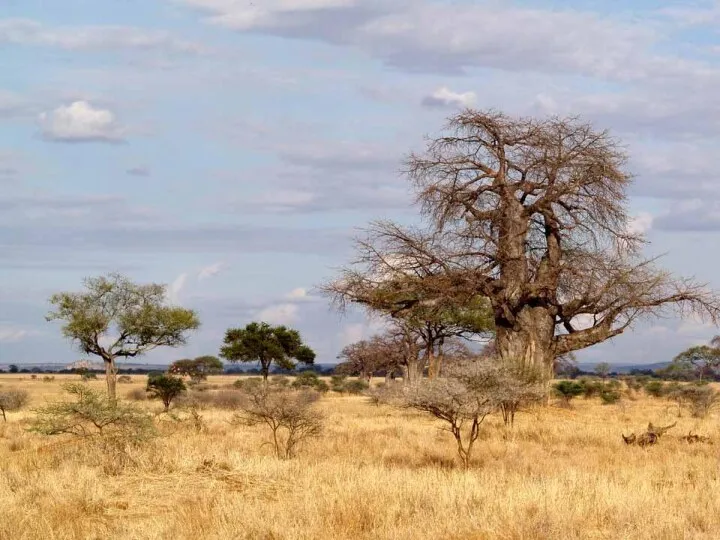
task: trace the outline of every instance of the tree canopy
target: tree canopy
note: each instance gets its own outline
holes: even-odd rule
[[[192,359],[184,359],[178,360],[172,363],[169,368],[170,373],[183,376],[188,376],[192,379],[198,381],[205,380],[208,375],[222,373],[224,367],[220,359],[211,355],[205,355]]]
[[[111,399],[115,399],[115,386],[117,370],[115,359],[140,356],[158,347],[175,347],[183,345],[187,342],[189,331],[197,329],[200,325],[198,317],[193,310],[166,305],[166,286],[159,284],[136,284],[120,274],[110,274],[106,276],[84,279],[85,292],[62,292],[52,296],[49,301],[55,309],[48,314],[47,321],[59,320],[63,322],[62,335],[72,340],[82,352],[101,357],[105,363],[108,389]]]
[[[227,330],[224,339],[225,345],[221,348],[220,356],[231,362],[259,362],[263,378],[267,380],[271,363],[286,369],[294,369],[296,365],[295,361],[306,364],[313,364],[316,356],[314,351],[302,341],[300,334],[297,330],[290,329],[285,326],[272,326],[265,322],[251,322],[243,328],[232,328]]]

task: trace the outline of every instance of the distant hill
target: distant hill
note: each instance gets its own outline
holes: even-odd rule
[[[658,362],[660,363],[644,364],[610,364],[610,371],[620,374],[627,373],[635,369],[642,370],[653,370],[653,371],[665,368],[671,363],[669,362]],[[578,368],[585,372],[593,372],[597,363],[579,363]]]

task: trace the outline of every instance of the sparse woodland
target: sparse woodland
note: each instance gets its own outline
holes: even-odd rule
[[[119,363],[161,347],[184,346],[202,322],[194,310],[167,304],[165,285],[136,283],[118,274],[86,279],[83,291],[55,293],[49,318],[79,351],[103,361],[104,380],[86,372],[41,379],[16,373],[0,375],[0,538],[275,539],[720,538],[720,493],[716,444],[720,442],[720,393],[710,379],[719,375],[720,339],[677,355],[668,372],[676,381],[612,376],[610,364],[599,363],[594,377],[560,381],[557,373],[574,373],[574,352],[623,334],[636,322],[670,314],[691,315],[716,324],[720,313],[720,299],[703,284],[665,272],[658,261],[642,258],[643,237],[630,232],[625,193],[631,178],[619,141],[575,119],[516,119],[496,112],[467,110],[449,120],[444,132],[407,160],[406,171],[419,201],[420,226],[409,228],[390,222],[373,223],[356,243],[356,256],[338,275],[319,286],[341,311],[359,307],[384,325],[384,332],[338,350],[339,366],[331,379],[309,371],[317,355],[297,330],[260,321],[228,329],[218,350],[197,358],[176,360],[165,373],[117,377]],[[261,377],[221,375],[224,361],[259,365]],[[292,375],[272,375],[276,366]]]

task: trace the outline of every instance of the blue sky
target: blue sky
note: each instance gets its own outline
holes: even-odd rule
[[[333,360],[344,344],[370,335],[377,326],[358,312],[341,317],[311,291],[352,255],[349,240],[357,229],[376,217],[412,222],[411,196],[398,172],[403,155],[422,148],[422,135],[438,132],[445,118],[464,105],[500,109],[513,114],[578,114],[620,137],[628,147],[635,179],[631,204],[637,227],[649,235],[648,254],[666,253],[663,264],[675,272],[693,275],[719,289],[717,244],[720,239],[720,180],[714,160],[720,136],[720,3],[627,1],[253,0],[71,0],[51,3],[38,0],[6,0],[0,4],[0,344],[0,364],[76,360],[79,356],[44,317],[51,292],[78,289],[83,277],[118,270],[137,280],[169,283],[174,302],[199,310],[204,324],[185,350],[156,351],[146,358],[152,363],[217,351],[225,329],[261,318],[298,327],[324,363]],[[701,321],[667,319],[637,326],[634,331],[581,354],[583,361],[652,362],[667,360],[687,346],[707,341],[717,330]]]

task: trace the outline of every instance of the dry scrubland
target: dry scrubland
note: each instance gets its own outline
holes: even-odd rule
[[[437,429],[441,425],[423,414],[370,404],[366,398],[328,393],[318,405],[327,416],[325,436],[304,446],[296,460],[276,460],[261,428],[235,427],[229,423],[232,412],[210,409],[201,411],[208,430],[199,434],[190,422],[160,421],[163,436],[131,456],[132,461],[120,472],[109,457],[99,456],[80,443],[25,432],[31,411],[9,413],[7,424],[0,423],[0,539],[186,539],[331,539],[630,538],[635,539],[720,538],[720,476],[717,445],[689,445],[678,439],[692,429],[720,441],[719,419],[715,413],[703,421],[683,416],[657,446],[646,449],[625,446],[619,434],[644,428],[648,421],[667,423],[676,420],[676,408],[667,401],[643,396],[605,407],[597,400],[576,399],[572,411],[550,405],[520,414],[512,431],[506,431],[497,417],[487,419],[471,470],[464,472],[457,464],[451,435]],[[30,408],[62,395],[60,382],[78,377],[57,376],[53,382],[0,375],[0,385],[26,388],[31,394]],[[119,385],[119,395],[144,386],[146,377],[134,376],[132,384]],[[235,380],[230,377],[212,377],[209,382],[224,385]],[[159,412],[163,405],[150,401],[145,405]],[[102,390],[103,379],[87,383]]]

